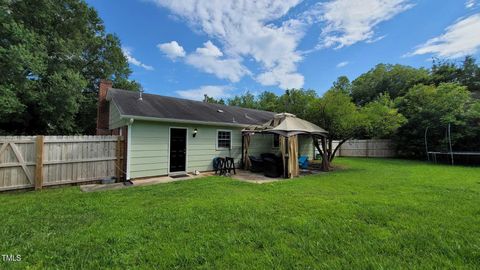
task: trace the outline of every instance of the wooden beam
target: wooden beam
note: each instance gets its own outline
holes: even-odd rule
[[[43,169],[44,143],[44,135],[40,135],[36,137],[36,158],[35,179],[35,190],[42,189],[43,183]]]
[[[23,164],[15,163],[0,163],[0,168],[6,168],[17,167],[21,167],[22,165]],[[27,166],[31,166],[36,165],[36,163],[30,162],[25,162],[26,167]]]
[[[91,158],[87,159],[69,160],[57,160],[47,161],[43,162],[43,165],[49,165],[62,164],[81,163],[95,162],[110,161],[115,160],[118,158],[116,157],[103,157],[99,158]]]
[[[0,148],[0,162],[1,164],[2,160],[3,155],[2,155],[5,150],[9,144],[9,142],[4,142]]]
[[[115,138],[100,138],[94,139],[88,138],[90,139],[48,139],[43,142],[47,144],[54,143],[79,143],[98,142],[114,142],[118,140]]]
[[[9,143],[16,157],[26,176],[30,183],[33,183],[33,179],[34,180],[29,171],[23,157],[15,143]]]
[[[23,184],[25,185],[12,186],[8,186],[0,187],[0,192],[4,191],[15,190],[31,188],[34,186],[31,184]]]

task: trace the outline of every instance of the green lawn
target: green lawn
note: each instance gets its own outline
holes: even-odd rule
[[[0,254],[18,254],[22,256],[21,262],[12,263],[0,262],[0,269],[87,268],[150,268],[281,269],[304,268],[381,269],[480,268],[480,168],[453,167],[408,161],[395,160],[340,158],[335,162],[346,169],[332,173],[261,185],[241,182],[221,177],[213,177],[159,185],[93,193],[83,193],[76,187],[49,189],[38,192],[0,194]]]

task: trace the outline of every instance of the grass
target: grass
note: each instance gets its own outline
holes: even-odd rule
[[[480,168],[454,167],[401,160],[340,158],[335,162],[347,169],[332,173],[261,185],[245,183],[221,177],[213,177],[167,184],[93,193],[83,193],[76,187],[10,194],[0,194],[0,254],[19,254],[23,259],[19,262],[0,262],[0,269],[34,269],[53,268],[92,269],[108,268],[247,269],[320,269],[381,269],[480,268]]]

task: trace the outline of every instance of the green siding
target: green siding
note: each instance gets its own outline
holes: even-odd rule
[[[175,123],[167,123],[140,121],[136,121],[131,125],[130,174],[131,178],[147,177],[168,174],[169,136],[169,127],[187,128],[187,171],[191,172],[195,170],[202,171],[206,171],[213,170],[213,158],[221,156],[233,156],[238,165],[241,158],[241,132],[242,128],[233,127],[198,125]],[[252,138],[249,150],[249,155],[258,156],[260,153],[269,152],[279,153],[279,149],[273,148],[273,136],[265,134],[255,134]],[[217,130],[232,130],[232,145],[231,149],[216,149]],[[310,139],[310,147],[307,140],[300,139],[301,153],[313,156],[313,146]],[[192,133],[196,127],[198,132],[194,139]]]
[[[112,129],[118,128],[126,125],[125,121],[122,119],[121,118],[120,112],[119,112],[117,107],[112,101],[110,102],[109,103],[109,128]]]

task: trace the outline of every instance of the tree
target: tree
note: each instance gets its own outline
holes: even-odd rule
[[[466,56],[461,65],[458,65],[450,60],[444,60],[434,59],[434,61],[430,73],[430,84],[433,84],[437,86],[443,83],[457,83],[467,87],[467,89],[473,93],[475,97],[480,98],[480,68],[476,62],[475,58],[471,56]]]
[[[480,67],[476,63],[476,59],[471,56],[467,56],[464,60],[461,68],[459,71],[459,76],[458,80],[460,84],[466,86],[468,90],[472,92],[476,96],[480,99]]]
[[[330,164],[333,160],[340,146],[360,131],[363,125],[363,120],[357,107],[353,102],[351,97],[342,91],[339,91],[332,88],[324,94],[322,98],[315,100],[313,105],[310,108],[310,113],[309,120],[328,131],[327,136],[315,137],[314,142],[317,149],[322,157],[322,170],[327,171],[330,169]],[[339,144],[333,149],[333,140],[340,140]],[[321,142],[321,148],[318,142],[319,138]]]
[[[285,94],[279,97],[278,102],[278,112],[286,112],[291,113],[295,115],[300,118],[307,119],[309,114],[309,108],[314,100],[317,98],[317,93],[313,90],[295,89],[285,90]]]
[[[363,107],[359,107],[354,104],[351,97],[342,88],[338,88],[335,83],[332,88],[324,94],[322,98],[316,100],[314,105],[310,109],[309,121],[313,122],[328,131],[327,136],[317,137],[321,143],[321,148],[316,138],[314,141],[316,147],[322,157],[322,170],[330,170],[330,164],[334,159],[339,148],[348,140],[357,137],[365,136],[368,138],[380,138],[387,137],[393,134],[407,120],[398,111],[394,106],[393,101],[389,98],[388,94],[382,95],[375,100],[367,104]],[[334,148],[333,144],[334,140],[339,142]]]
[[[352,90],[352,85],[348,77],[344,76],[341,76],[337,78],[337,79],[333,84],[333,88],[346,94],[350,95]]]
[[[398,130],[407,120],[403,115],[399,113],[397,108],[396,108],[393,99],[392,101],[387,93],[379,96],[376,100],[366,104],[360,111],[363,121],[364,126],[359,137],[372,138],[388,138]]]
[[[480,133],[480,100],[475,100],[470,104],[466,114],[467,122],[464,129],[454,129],[454,133],[459,133],[463,135],[454,146],[456,151],[465,151],[476,152],[480,151],[480,139],[479,141]]]
[[[440,85],[442,83],[458,83],[458,77],[460,72],[456,64],[448,60],[443,60],[434,58],[432,66],[430,73],[428,84],[432,84],[436,86]]]
[[[257,107],[260,109],[275,112],[279,111],[279,97],[275,94],[271,92],[265,91],[264,90],[257,98]]]
[[[429,138],[430,149],[443,150],[447,150],[441,146],[446,145],[445,134],[448,124],[452,124],[452,130],[457,131],[452,133],[452,141],[454,145],[469,137],[477,137],[478,142],[478,122],[480,117],[478,101],[473,100],[470,93],[465,87],[455,83],[442,83],[438,86],[432,85],[417,85],[409,90],[405,96],[397,99],[396,102],[400,112],[408,119],[407,123],[400,128],[396,137],[400,154],[405,156],[416,157],[420,157],[425,155],[424,137],[425,129],[429,128]]]
[[[221,98],[219,99],[218,100],[205,94],[204,102],[215,104],[220,104],[225,105],[225,101],[222,99]]]
[[[362,74],[352,82],[351,94],[355,103],[358,105],[363,105],[376,99],[381,93],[388,93],[392,99],[403,95],[414,85],[428,81],[429,77],[428,71],[422,68],[418,69],[412,67],[400,65],[395,65],[379,64],[366,73]]]
[[[255,98],[255,96],[249,91],[248,91],[242,95],[237,95],[233,98],[232,99],[228,99],[228,105],[233,106],[237,106],[247,108],[257,109],[257,104]]]
[[[238,95],[228,100],[228,105],[235,106],[272,111],[273,112],[288,112],[294,114],[300,118],[304,118],[308,117],[308,107],[317,97],[315,90],[293,89],[288,89],[283,95],[279,96],[271,92],[265,91],[256,97],[249,91],[241,95]]]
[[[1,1],[0,9],[0,64],[0,134],[60,134],[95,133],[96,106],[98,89],[98,80],[104,78],[114,80],[114,87],[121,86],[128,89],[139,89],[138,83],[129,81],[130,70],[126,59],[122,52],[119,39],[114,35],[106,33],[102,22],[95,10],[81,0],[27,0],[23,1]]]

